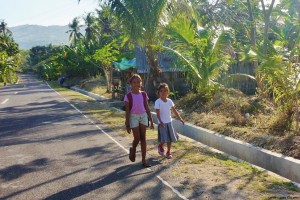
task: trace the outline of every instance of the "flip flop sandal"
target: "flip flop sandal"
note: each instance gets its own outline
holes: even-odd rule
[[[132,147],[129,149],[129,158],[131,162],[135,162],[135,153]]]

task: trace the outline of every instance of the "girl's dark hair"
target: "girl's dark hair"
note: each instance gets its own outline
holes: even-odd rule
[[[168,88],[169,91],[169,87],[167,83],[161,83],[158,88],[158,92],[159,91],[164,88]]]
[[[141,82],[142,80],[143,79],[139,76],[141,75],[135,74],[130,78],[129,82],[132,83],[132,81],[136,78],[138,78]]]

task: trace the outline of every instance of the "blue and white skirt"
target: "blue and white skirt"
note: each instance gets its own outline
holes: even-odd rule
[[[175,132],[171,122],[169,123],[165,123],[166,127],[164,129],[162,126],[158,126],[158,142],[164,142],[162,143],[171,142],[175,142],[179,139],[179,135]]]

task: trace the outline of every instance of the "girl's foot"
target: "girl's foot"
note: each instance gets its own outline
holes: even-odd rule
[[[129,157],[130,161],[135,162],[135,158],[136,156],[134,151],[132,147],[130,147],[129,152]]]
[[[152,166],[148,163],[148,162],[144,161],[146,162],[142,162],[143,167],[147,168]]]
[[[164,150],[162,146],[160,145],[158,145],[157,150],[158,148],[158,153],[159,155],[163,155],[164,154]]]
[[[168,159],[172,158],[172,154],[169,152],[166,153],[166,158]]]

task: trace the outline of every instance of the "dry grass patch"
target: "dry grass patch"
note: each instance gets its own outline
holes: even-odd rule
[[[104,77],[98,77],[90,79],[81,81],[81,83],[76,86],[85,90],[103,96],[107,98],[111,98],[112,96],[112,94],[111,93],[107,93],[107,88],[106,90],[105,84],[106,84],[104,79],[102,78]]]
[[[270,150],[289,156],[296,158],[300,158],[300,137],[290,130],[285,130],[285,120],[280,111],[276,110],[275,106],[270,102],[260,98],[257,96],[247,96],[236,90],[230,89],[225,89],[220,91],[209,101],[205,101],[201,95],[197,94],[189,94],[175,102],[176,106],[181,110],[181,113],[185,120],[195,125],[200,126],[227,136]]]

